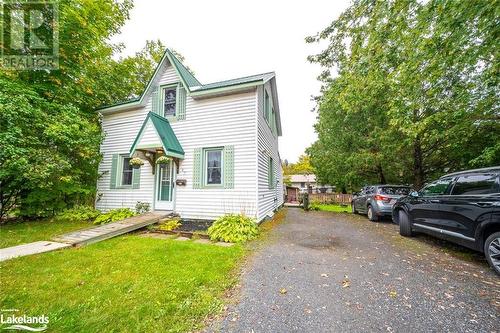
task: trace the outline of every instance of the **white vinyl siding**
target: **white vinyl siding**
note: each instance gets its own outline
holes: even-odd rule
[[[186,179],[186,186],[175,186],[175,210],[182,218],[203,219],[215,219],[226,213],[244,213],[249,216],[257,217],[257,184],[256,180],[257,158],[257,99],[255,90],[242,93],[196,100],[186,95],[185,121],[170,122],[172,127],[185,153],[185,157],[180,163],[177,179]],[[105,211],[113,208],[128,207],[133,208],[137,201],[149,202],[153,208],[154,190],[154,178],[148,161],[140,168],[141,182],[139,189],[110,189],[110,173],[112,154],[127,154],[148,112],[152,110],[150,91],[146,107],[130,111],[106,115],[102,119],[102,127],[106,135],[101,148],[103,158],[98,171],[104,175],[98,181],[98,201],[95,207]],[[231,145],[234,156],[234,176],[232,188],[193,188],[193,158],[195,149],[202,147],[226,147]],[[166,66],[152,84],[157,86],[180,82],[175,69],[171,66]],[[148,126],[142,138],[141,144],[157,142],[157,137]]]
[[[283,190],[282,169],[280,165],[280,160],[278,150],[278,137],[273,132],[269,124],[264,115],[265,106],[264,87],[259,87],[258,92],[258,182],[258,220],[261,220],[268,216],[272,215],[274,210],[281,206],[284,200],[283,195]],[[269,168],[269,158],[273,158],[273,174],[274,178],[273,180],[274,186],[270,187],[270,181],[268,172]],[[265,87],[272,99],[270,85],[268,82]]]

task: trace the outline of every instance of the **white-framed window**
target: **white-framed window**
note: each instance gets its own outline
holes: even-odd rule
[[[276,125],[276,116],[273,104],[270,96],[267,90],[267,89],[264,88],[264,117],[272,133],[276,136],[277,132]]]
[[[264,89],[264,117],[267,123],[269,123],[270,111],[270,100],[269,95],[266,89]]]
[[[217,148],[208,148],[204,149],[203,153],[204,167],[204,186],[219,186],[223,185],[223,147]]]
[[[175,117],[177,112],[177,84],[175,85],[171,85],[162,87],[161,90],[162,109],[162,113],[164,117]]]
[[[120,163],[120,180],[119,184],[122,186],[132,186],[133,173],[133,169],[129,162],[130,162],[131,158],[125,156],[121,156]]]
[[[269,157],[268,162],[268,185],[269,189],[274,189],[276,185],[274,161],[272,157]]]

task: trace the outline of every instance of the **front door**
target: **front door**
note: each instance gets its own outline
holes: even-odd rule
[[[174,210],[175,186],[176,171],[174,164],[171,160],[168,164],[158,164],[156,167],[156,177],[155,210]]]

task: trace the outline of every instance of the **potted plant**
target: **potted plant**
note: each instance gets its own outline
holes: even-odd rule
[[[159,156],[161,157],[157,158],[156,163],[159,164],[166,164],[170,162],[171,158],[166,156]]]
[[[137,157],[133,157],[129,162],[129,163],[132,167],[136,169],[141,167],[144,163],[143,160]]]

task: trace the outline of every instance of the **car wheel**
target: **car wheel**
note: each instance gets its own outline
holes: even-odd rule
[[[489,264],[499,276],[500,274],[500,232],[495,232],[486,239],[484,246],[484,252],[487,260]]]
[[[354,202],[351,202],[351,210],[353,214],[358,214],[358,213],[355,207]]]
[[[411,226],[411,222],[410,224],[409,218],[406,212],[402,210],[399,210],[398,213],[399,219],[400,235],[407,237],[409,237],[413,236],[413,232]]]
[[[369,220],[374,222],[378,221],[378,217],[374,212],[371,205],[369,205],[368,208],[367,215]]]

